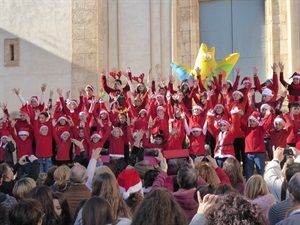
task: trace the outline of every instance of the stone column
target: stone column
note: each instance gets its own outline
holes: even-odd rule
[[[101,32],[101,27],[98,18],[102,15],[99,6],[102,0],[73,0],[72,3],[72,72],[72,97],[78,97],[78,88],[83,87],[88,84],[92,84],[98,91],[98,72],[99,64],[101,63],[99,59],[103,60],[100,53],[102,47],[101,42],[102,40],[100,35],[99,37],[99,32]]]

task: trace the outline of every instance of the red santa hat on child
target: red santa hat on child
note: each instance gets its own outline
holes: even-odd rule
[[[88,85],[84,88],[86,89],[90,89],[93,93],[95,91],[94,87],[92,85]]]
[[[240,91],[237,90],[233,92],[232,95],[233,97],[234,94],[238,94],[242,96],[243,98],[244,94]]]
[[[63,120],[67,121],[68,119],[64,116],[60,116],[57,120],[57,122],[61,122],[59,121]]]
[[[70,133],[68,131],[64,131],[60,136],[60,138],[64,137],[62,136],[66,134],[70,136]]]
[[[228,80],[225,81],[228,82],[231,86],[232,88],[233,86],[233,85],[232,81]]]
[[[100,134],[97,132],[93,132],[93,133],[90,138],[92,141],[93,138],[97,138],[101,139],[102,138]]]
[[[68,102],[70,103],[74,103],[78,108],[78,103],[76,99],[73,99]]]
[[[165,113],[166,109],[162,106],[158,106],[157,109],[157,111],[160,110],[164,111]]]
[[[102,109],[99,114],[100,114],[100,115],[104,113],[108,114],[107,110],[103,109]]]
[[[296,78],[300,79],[300,74],[296,72],[289,78],[292,79]]]
[[[250,83],[251,81],[250,77],[247,77],[247,76],[243,78],[241,82],[241,85],[244,85],[246,83]]]
[[[268,82],[268,81],[273,84],[273,79],[269,78],[271,79],[267,79],[266,82]]]
[[[19,110],[20,113],[24,113],[28,114],[27,109],[25,105],[24,106],[22,105],[19,109]]]
[[[192,108],[192,110],[196,109],[203,110],[203,108],[202,107],[198,105],[194,105]]]
[[[192,126],[191,132],[197,131],[201,132],[203,130],[198,126],[194,126],[193,128]]]
[[[286,124],[286,123],[284,119],[280,117],[277,117],[275,118],[273,124],[274,122],[274,126],[276,126],[276,123],[281,123],[285,128]]]
[[[34,101],[38,104],[39,104],[38,97],[36,96],[32,96],[30,99],[30,101]]]
[[[229,127],[231,126],[231,124],[228,120],[224,119],[222,119],[219,121],[219,125],[224,124]]]
[[[142,109],[139,111],[139,115],[142,111],[143,112],[147,113],[147,110],[146,109]]]
[[[47,131],[49,129],[48,126],[44,125],[41,126],[39,132],[40,130],[40,133],[43,128],[47,128]]]
[[[214,112],[215,111],[217,107],[220,107],[224,110],[225,109],[223,105],[221,104],[216,104],[214,108]]]
[[[125,200],[129,198],[130,195],[137,192],[142,189],[142,185],[141,180],[137,171],[135,170],[124,169],[119,175],[117,179],[119,186],[120,191],[122,195]]]
[[[260,111],[264,110],[262,109],[271,110],[271,106],[267,104],[262,104],[260,108]]]
[[[21,127],[18,132],[18,134],[19,136],[24,135],[30,136],[29,135],[29,129],[27,128]]]
[[[253,120],[259,124],[260,122],[260,113],[256,111],[253,111],[251,115],[248,119],[249,120]]]
[[[8,138],[10,134],[8,131],[2,131],[1,135],[1,139],[6,138]]]
[[[262,95],[271,96],[272,98],[273,94],[272,91],[268,88],[266,88],[262,91]]]

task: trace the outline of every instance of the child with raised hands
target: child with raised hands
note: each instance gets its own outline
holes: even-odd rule
[[[62,89],[59,89],[58,87],[57,92],[59,96],[60,102],[64,112],[68,117],[69,115],[77,126],[79,123],[78,117],[80,112],[82,111],[83,105],[83,95],[84,91],[83,89],[79,89],[79,98],[80,100],[79,105],[76,99],[67,100],[67,104],[65,101],[62,94]]]
[[[22,105],[23,106],[24,106],[28,109],[29,106],[30,108],[33,113],[30,115],[29,115],[33,120],[34,116],[34,113],[36,110],[43,111],[45,107],[44,102],[44,94],[46,90],[46,84],[42,84],[41,89],[41,94],[40,101],[37,96],[33,96],[28,100],[30,101],[26,102],[22,95],[20,93],[20,89],[18,88],[13,88],[13,93],[15,93],[19,99]]]
[[[209,111],[207,114],[207,128],[208,130],[216,140],[216,147],[214,151],[214,157],[216,158],[217,162],[220,167],[223,167],[223,164],[228,157],[235,157],[234,145],[233,144],[235,139],[239,133],[240,120],[239,109],[236,107],[230,111],[231,115],[232,123],[231,123],[227,120],[223,119],[219,121],[219,129],[216,128],[214,124],[214,115],[213,110]]]
[[[270,129],[268,132],[270,135],[270,146],[274,146],[275,148],[279,147],[286,148],[287,144],[287,138],[293,128],[293,124],[291,119],[292,115],[291,117],[292,112],[290,112],[284,111],[282,115],[275,118],[273,122],[274,128]],[[272,157],[269,156],[270,159],[273,159],[273,155],[270,156]]]
[[[262,94],[263,90],[267,87],[270,91],[271,90],[272,97],[271,101],[276,101],[279,88],[278,80],[278,76],[276,72],[276,68],[279,66],[275,63],[272,64],[271,68],[273,72],[273,75],[271,79],[267,79],[263,84],[261,84],[258,76],[256,67],[255,66],[254,73],[254,84],[256,88],[257,91]],[[282,65],[281,63],[278,64]]]
[[[47,173],[50,168],[52,165],[52,159],[53,155],[52,148],[52,141],[53,137],[52,130],[52,125],[51,118],[49,121],[45,113],[39,113],[39,111],[38,110],[35,114],[34,123],[33,121],[34,129],[34,135],[36,143],[36,149],[35,154],[40,164],[40,170],[41,174],[43,172]]]
[[[264,173],[265,161],[266,147],[265,149],[264,139],[266,131],[268,130],[271,124],[273,119],[273,115],[270,110],[267,110],[265,117],[261,120],[259,112],[253,111],[251,115],[248,118],[247,124],[245,124],[245,121],[242,121],[240,125],[241,129],[245,132],[245,171],[247,181],[254,173],[254,165],[256,165],[257,173],[261,175],[265,174]]]
[[[52,122],[53,130],[52,128],[53,133],[53,137],[56,143],[57,148],[56,157],[56,165],[59,166],[65,164],[69,164],[73,158],[74,157],[69,157],[73,155],[72,152],[72,144],[71,139],[73,136],[72,130],[69,128],[73,126],[74,126],[74,124],[70,117],[69,121],[68,119],[67,121],[70,127],[68,128],[70,129],[66,129],[62,131],[57,132],[55,129],[56,125],[56,122],[53,118]]]
[[[289,104],[291,104],[295,102],[299,102],[300,90],[300,74],[296,72],[289,78],[293,80],[292,81],[290,84],[284,80],[283,69],[284,71],[284,65],[281,63],[279,63],[280,71],[280,81],[282,85],[286,88],[287,88],[288,94]]]

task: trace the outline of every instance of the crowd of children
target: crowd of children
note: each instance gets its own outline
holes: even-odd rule
[[[206,84],[202,83],[200,78],[201,70],[197,69],[198,79],[183,80],[176,90],[174,86],[175,79],[171,76],[168,83],[162,78],[157,86],[155,80],[144,82],[145,75],[133,76],[131,70],[108,73],[115,79],[111,88],[107,83],[107,75],[105,70],[101,70],[101,83],[102,91],[99,98],[93,86],[89,85],[79,91],[79,100],[69,98],[70,91],[63,98],[63,91],[58,87],[57,91],[59,98],[56,102],[52,101],[54,92],[50,91],[49,103],[45,102],[46,85],[42,85],[41,89],[42,93],[41,97],[33,96],[26,103],[18,88],[12,89],[21,102],[20,118],[14,118],[10,115],[6,104],[0,105],[4,113],[1,123],[0,163],[5,162],[13,165],[12,152],[16,151],[17,160],[24,155],[36,155],[40,163],[40,172],[47,172],[52,164],[60,165],[73,162],[78,162],[85,165],[91,157],[93,150],[97,148],[108,149],[110,157],[128,160],[131,154],[138,155],[138,150],[134,149],[136,137],[142,135],[142,139],[139,143],[139,147],[152,148],[162,150],[187,149],[192,159],[206,155],[205,145],[209,145],[220,168],[228,157],[234,157],[243,163],[244,174],[248,180],[253,174],[255,164],[258,173],[262,175],[264,170],[266,151],[272,160],[271,146],[282,147],[300,145],[300,105],[297,100],[300,95],[300,74],[295,73],[291,76],[292,82],[288,84],[283,77],[284,65],[279,62],[280,74],[280,83],[287,89],[278,97],[279,87],[278,75],[276,71],[278,66],[274,63],[272,67],[273,73],[272,79],[267,79],[264,83],[260,83],[255,67],[253,81],[247,76],[243,77],[241,82],[241,69],[237,68],[235,81],[224,81],[222,77],[223,71],[218,75],[213,71],[213,80],[208,80]],[[288,102],[288,110],[283,110],[282,105],[287,95]],[[255,92],[261,93],[260,100],[255,100]],[[105,94],[108,94],[109,102],[104,102]],[[121,77],[125,77],[126,85],[121,81]],[[239,82],[242,87],[238,88]]]

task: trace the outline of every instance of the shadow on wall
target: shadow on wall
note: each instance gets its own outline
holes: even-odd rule
[[[46,42],[50,40],[44,40],[40,38],[39,46],[19,37],[19,66],[10,66],[8,67],[4,65],[5,58],[4,39],[11,39],[18,38],[17,36],[3,29],[0,29],[0,103],[7,103],[9,110],[13,111],[18,110],[21,104],[16,95],[12,91],[13,88],[20,88],[20,92],[24,99],[28,99],[32,96],[41,96],[41,90],[40,88],[43,83],[47,84],[47,89],[44,96],[44,99],[47,103],[49,96],[49,91],[53,89],[54,93],[53,99],[54,101],[59,97],[55,89],[60,88],[65,92],[71,89],[71,97],[72,96],[79,98],[78,90],[72,90],[72,83],[77,82],[76,80],[72,80],[72,67],[79,68],[83,75],[91,71],[85,71],[85,68],[80,65],[72,65],[72,44],[70,40],[69,46],[58,46],[62,43],[56,43],[57,39],[53,38],[53,43]],[[67,53],[62,53],[68,57],[63,58],[49,51],[63,52],[61,49],[66,49]],[[8,52],[7,57],[12,57],[17,55],[18,53],[9,46],[7,51],[15,51],[13,52]],[[43,43],[49,50],[42,47]],[[82,86],[86,86],[86,83],[82,82]]]

